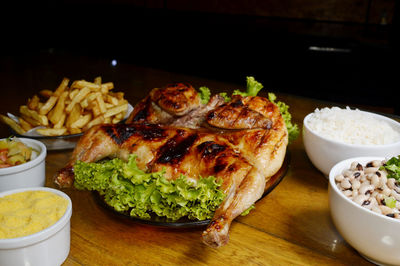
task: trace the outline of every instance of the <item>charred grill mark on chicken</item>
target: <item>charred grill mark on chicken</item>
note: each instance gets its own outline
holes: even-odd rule
[[[100,128],[105,131],[107,135],[111,137],[111,138],[116,144],[121,145],[127,141],[132,135],[139,135],[145,140],[155,140],[166,137],[165,130],[166,129],[162,129],[159,125],[153,124],[131,124],[128,126],[125,124],[118,124],[114,125],[110,124],[111,125],[104,125]]]
[[[148,96],[147,98],[141,107],[141,108],[136,109],[139,110],[133,114],[133,116],[131,120],[131,122],[135,122],[146,121],[147,119],[150,115],[150,111],[149,109],[151,105],[150,99]]]
[[[179,131],[176,136],[170,139],[162,146],[159,149],[156,161],[156,163],[163,164],[167,164],[178,165],[188,152],[191,147],[198,137],[198,134],[191,134],[187,136],[182,136],[187,132]]]
[[[216,143],[213,141],[207,141],[202,143],[197,146],[197,150],[201,153],[201,157],[204,158],[206,157],[211,159],[215,157],[218,154],[223,151],[227,148],[225,145],[221,145]]]

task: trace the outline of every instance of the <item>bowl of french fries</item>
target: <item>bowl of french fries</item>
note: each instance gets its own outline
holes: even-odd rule
[[[64,78],[55,90],[42,90],[28,99],[26,104],[20,106],[18,115],[7,113],[7,115],[0,114],[0,120],[9,126],[12,134],[18,137],[32,138],[39,140],[45,144],[48,150],[70,149],[75,147],[77,141],[82,134],[91,127],[98,124],[109,123],[119,123],[126,119],[133,108],[124,97],[124,92],[114,92],[114,86],[113,82],[109,82],[103,83],[101,77],[96,77],[93,82],[84,80],[77,80],[70,82],[69,78]]]

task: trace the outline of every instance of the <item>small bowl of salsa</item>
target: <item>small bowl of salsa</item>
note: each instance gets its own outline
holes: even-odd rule
[[[1,192],[13,189],[31,187],[43,187],[45,184],[45,159],[47,154],[47,150],[45,146],[42,142],[36,140],[24,138],[8,138],[6,139],[0,139],[0,192]]]

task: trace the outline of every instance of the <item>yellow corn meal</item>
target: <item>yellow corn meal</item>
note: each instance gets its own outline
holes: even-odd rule
[[[64,215],[69,203],[67,199],[49,191],[29,191],[21,192],[5,196],[0,198],[0,239],[7,239],[21,237],[36,233],[52,225],[60,219]]]

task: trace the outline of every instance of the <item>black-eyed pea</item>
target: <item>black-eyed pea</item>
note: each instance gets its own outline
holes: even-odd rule
[[[377,173],[376,171],[376,175],[380,178],[380,186],[378,187],[384,188],[382,187],[386,186],[388,180],[387,179],[386,175],[383,175],[379,174],[379,170]]]
[[[394,197],[396,200],[400,201],[400,194],[395,191],[396,190],[391,190],[391,192],[390,196]]]
[[[371,203],[371,208],[375,206],[376,207],[380,206],[379,205],[379,204],[376,199],[376,196],[372,197],[369,198],[371,199],[369,199]]]
[[[345,190],[343,191],[342,191],[345,196],[347,197],[351,197],[352,199],[353,195],[353,191],[349,190]]]
[[[380,205],[379,207],[381,210],[382,214],[386,215],[391,213],[394,211],[389,207],[384,205]]]
[[[366,195],[367,194],[372,194],[373,190],[374,191],[375,188],[376,187],[371,184],[367,184],[363,183],[360,187],[359,189],[359,193],[362,194]]]
[[[371,162],[373,167],[378,167],[378,168],[382,165],[382,161],[380,160],[374,160]]]
[[[344,189],[348,189],[351,188],[351,184],[349,178],[344,178],[340,183],[342,188]]]
[[[360,178],[362,175],[363,174],[359,171],[355,171],[352,176],[353,176],[354,179],[360,179]]]
[[[365,200],[361,205],[363,207],[370,210],[372,209],[373,205],[371,202],[371,199],[373,199],[373,198],[369,198]]]
[[[379,167],[367,167],[369,168],[365,168],[364,171],[365,174],[372,174],[377,173],[375,172],[379,170]]]
[[[348,170],[344,170],[342,174],[343,174],[343,176],[348,178],[352,176],[353,172],[354,171]]]
[[[365,174],[366,179],[370,181],[373,175],[374,174],[368,173],[370,174]]]
[[[367,201],[369,198],[369,196],[364,194],[360,194],[362,195],[358,195],[355,197],[353,199],[354,202],[359,205],[363,205],[365,201]]]
[[[378,205],[383,204],[384,200],[384,195],[382,194],[377,194],[375,198],[376,198],[376,201],[380,204]]]
[[[377,213],[382,214],[382,212],[379,206],[374,206],[370,209],[373,211]]]
[[[360,188],[361,184],[359,180],[356,179],[352,181],[352,189],[354,190],[358,190]]]
[[[353,199],[357,197],[359,194],[358,190],[356,189],[354,189],[349,191],[352,191],[352,197]]]
[[[335,180],[338,182],[341,182],[344,178],[343,174],[338,174],[340,175],[335,176]]]
[[[372,182],[370,183],[376,187],[379,187],[380,183],[380,181],[379,177],[375,174],[374,174],[371,179],[370,181]]]
[[[385,186],[387,187],[384,187],[381,193],[386,196],[390,196],[390,195],[392,191],[389,187]]]
[[[357,171],[358,170],[357,165],[359,165],[359,163],[355,161],[353,162],[352,162],[350,166],[350,170],[355,171]]]
[[[393,178],[389,178],[387,181],[387,185],[390,189],[394,189],[396,187],[395,184],[396,180]]]

